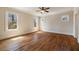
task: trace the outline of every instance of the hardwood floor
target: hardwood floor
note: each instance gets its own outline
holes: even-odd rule
[[[3,51],[74,51],[79,50],[79,48],[78,50],[79,46],[76,40],[73,36],[66,35],[53,33],[43,32],[39,32],[41,31],[30,34],[22,36],[9,39],[5,40],[1,40],[0,43],[0,50]]]

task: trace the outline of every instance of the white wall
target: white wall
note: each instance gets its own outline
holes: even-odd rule
[[[76,24],[75,29],[76,35],[75,35],[78,41],[79,44],[79,11],[76,15]]]
[[[0,39],[2,39],[14,36],[24,34],[29,33],[34,31],[33,26],[33,20],[32,22],[33,16],[32,15],[18,11],[10,8],[0,8]],[[7,31],[5,25],[5,19],[6,21],[5,16],[6,12],[13,12],[17,14],[18,18],[18,29],[16,30],[11,31]]]
[[[46,16],[41,18],[41,29],[42,31],[51,32],[59,33],[64,34],[73,35],[73,12],[72,11],[68,11],[68,12],[61,13],[59,14],[55,14],[50,16]],[[64,15],[68,15],[69,17],[69,22],[62,22],[61,20],[61,16],[63,16]]]

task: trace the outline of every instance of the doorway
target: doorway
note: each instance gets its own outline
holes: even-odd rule
[[[40,18],[38,17],[36,18],[34,18],[33,23],[34,31],[39,31],[40,29]]]

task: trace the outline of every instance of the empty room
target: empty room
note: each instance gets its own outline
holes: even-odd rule
[[[79,20],[79,8],[77,7],[0,7],[0,51],[79,51],[79,22],[78,24]]]

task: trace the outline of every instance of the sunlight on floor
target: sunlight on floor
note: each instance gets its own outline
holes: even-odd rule
[[[42,31],[38,31],[37,33],[44,33]]]
[[[21,37],[12,38],[11,40],[23,39],[24,37],[23,36]]]

